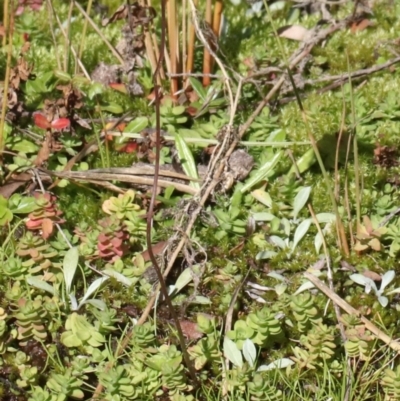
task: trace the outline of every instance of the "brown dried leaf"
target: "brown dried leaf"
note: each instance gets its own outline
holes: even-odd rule
[[[371,248],[372,249],[376,251],[380,251],[382,247],[381,248],[381,244],[379,240],[380,239],[374,238],[368,242],[368,244]]]
[[[168,243],[167,241],[161,241],[151,247],[155,256],[162,254],[162,253],[165,249]],[[145,262],[149,261],[150,259],[149,251],[147,250],[141,253],[141,254]]]
[[[307,40],[310,36],[311,35],[311,31],[301,26],[297,25],[288,25],[290,26],[285,26],[278,29],[277,31],[279,36],[285,38],[298,41],[303,41]]]
[[[359,21],[354,21],[351,25],[351,33],[353,33],[353,34],[363,30],[370,26],[374,25],[373,24],[370,20],[363,18],[365,19],[357,20]]]
[[[181,328],[184,336],[188,339],[194,341],[199,339],[203,337],[205,335],[199,331],[196,323],[186,320],[181,320],[180,323]]]
[[[51,133],[47,130],[46,137],[46,138],[42,144],[42,146],[38,153],[38,154],[34,162],[35,167],[36,166],[41,166],[44,162],[48,160],[50,153],[52,137],[51,139]]]
[[[31,181],[32,177],[29,173],[22,173],[17,175],[13,175],[11,179],[6,183],[0,187],[0,195],[7,199],[22,186],[27,183]]]
[[[374,281],[380,282],[382,279],[380,275],[375,272],[368,270],[362,272],[362,275],[373,280]]]
[[[107,18],[103,19],[102,24],[102,26],[106,26],[111,23],[121,19],[125,19],[127,17],[128,13],[128,7],[127,5],[123,5],[119,7],[118,8],[110,18]]]

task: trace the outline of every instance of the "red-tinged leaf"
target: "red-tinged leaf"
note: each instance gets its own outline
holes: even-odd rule
[[[138,148],[138,144],[135,142],[128,142],[130,143],[126,144],[124,151],[126,153],[133,153],[137,152]]]
[[[118,238],[113,238],[111,241],[111,245],[116,248],[120,247],[122,244],[122,240]]]
[[[51,123],[51,127],[57,130],[59,130],[67,128],[70,126],[70,120],[66,118],[58,118],[60,119],[56,119]]]
[[[153,89],[152,93],[151,91],[147,97],[148,100],[153,101],[155,98],[155,93]]]
[[[42,129],[48,129],[52,126],[51,125],[47,119],[43,114],[39,113],[34,113],[33,117],[34,119],[34,124],[38,127]]]
[[[355,21],[351,24],[351,32],[354,34],[367,28],[372,25],[371,21],[370,21],[367,19],[361,19],[363,20]]]
[[[42,224],[42,220],[38,220],[31,219],[27,220],[25,224],[26,224],[26,228],[30,230],[34,230],[40,228],[41,224]]]
[[[110,83],[109,86],[113,89],[125,94],[128,94],[127,88],[126,88],[125,84],[121,83]]]
[[[53,231],[53,224],[52,220],[46,218],[42,220],[42,236],[44,239],[48,239],[52,233]]]
[[[125,129],[127,125],[126,123],[120,123],[116,128],[118,131],[123,132]]]
[[[186,112],[191,116],[192,116],[192,117],[196,115],[198,111],[198,109],[192,106],[190,106],[186,108]]]
[[[98,238],[99,242],[103,243],[105,242],[109,242],[109,240],[107,236],[103,233],[100,233],[98,236]]]

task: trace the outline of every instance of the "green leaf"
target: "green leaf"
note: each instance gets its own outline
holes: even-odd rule
[[[99,287],[107,280],[108,280],[108,277],[100,277],[91,283],[84,296],[80,302],[78,306],[78,310],[84,304],[85,304],[92,294],[96,292]]]
[[[182,289],[193,280],[193,277],[192,268],[186,268],[179,276],[174,286],[175,288],[176,293],[180,291]]]
[[[300,157],[296,164],[297,166],[298,171],[300,174],[308,170],[316,161],[316,157],[313,148],[310,148],[304,155]],[[290,170],[289,169],[288,175],[296,173],[296,167],[293,165]]]
[[[97,299],[90,299],[86,301],[86,304],[89,304],[95,307],[100,310],[105,310],[107,307],[105,302],[101,300]]]
[[[185,107],[183,106],[177,106],[172,108],[172,114],[176,116],[178,116],[184,113],[185,111]]]
[[[253,219],[256,221],[271,221],[276,217],[270,213],[266,212],[259,212],[261,213],[256,213],[252,214]]]
[[[92,82],[94,83],[91,83],[87,93],[88,98],[91,100],[97,95],[99,95],[103,93],[104,92],[104,88],[103,85],[97,82]]]
[[[260,260],[271,259],[275,257],[278,253],[274,251],[266,250],[268,251],[263,251],[258,253],[256,256],[256,260]]]
[[[189,81],[192,87],[196,93],[203,102],[205,101],[207,97],[207,93],[201,82],[197,79],[193,77],[191,77],[190,76]]]
[[[211,304],[211,300],[208,298],[204,296],[197,295],[192,303],[202,304],[205,305],[209,305]]]
[[[183,139],[179,134],[175,134],[175,143],[177,150],[179,159],[185,172],[189,177],[198,179],[197,167],[190,149],[186,143]],[[192,182],[189,184],[198,190],[200,188],[200,184],[197,182]]]
[[[282,156],[284,152],[280,151],[274,155],[272,159],[268,161],[256,171],[254,175],[247,180],[247,181],[241,189],[241,193],[245,192],[252,187],[260,182],[265,179],[270,172],[276,165]]]
[[[29,284],[34,287],[48,292],[54,296],[55,294],[56,296],[56,292],[53,286],[52,286],[48,283],[36,277],[32,276],[31,276],[27,278],[28,285]]]
[[[30,213],[36,209],[37,209],[37,206],[35,198],[33,197],[22,196],[18,194],[15,194],[10,197],[9,202],[9,206],[12,213],[17,214],[23,214]]]
[[[334,222],[336,218],[335,214],[331,213],[320,213],[316,215],[317,221],[320,223],[329,223]]]
[[[226,358],[234,365],[240,368],[242,368],[243,364],[242,354],[233,341],[227,337],[225,337],[224,340],[223,348],[223,352]]]
[[[64,257],[63,264],[63,270],[64,278],[66,286],[66,291],[68,295],[71,291],[71,287],[76,270],[78,266],[79,254],[78,247],[74,247],[69,249],[66,253]]]
[[[122,114],[124,110],[123,109],[121,106],[115,103],[111,103],[107,105],[105,105],[100,107],[102,111],[107,111],[114,114]]]
[[[13,214],[8,207],[8,201],[4,197],[0,195],[0,226],[3,226],[12,221],[13,217]]]
[[[254,198],[266,206],[270,208],[271,208],[273,203],[270,194],[263,190],[259,189],[252,191],[251,194]]]
[[[260,366],[257,370],[258,372],[263,371],[267,371],[277,369],[281,369],[285,368],[294,364],[295,362],[288,358],[282,358],[273,362],[268,365],[264,365]]]
[[[313,283],[309,281],[306,281],[295,291],[293,295],[297,295],[307,290],[309,290],[315,287]]]
[[[63,71],[59,70],[55,70],[54,73],[55,77],[62,81],[63,82],[70,82],[72,78],[69,74]]]
[[[274,287],[275,289],[275,291],[278,296],[282,295],[286,290],[287,288],[287,284],[281,283],[282,284],[278,284]]]
[[[143,130],[148,126],[149,122],[147,117],[138,117],[136,118],[128,124],[124,130],[124,132],[135,133],[139,133]]]
[[[130,287],[133,283],[133,281],[122,274],[115,271],[111,269],[106,269],[105,268],[104,273],[111,277],[115,278],[118,282],[128,287]]]
[[[257,354],[255,345],[254,344],[250,339],[246,339],[243,344],[242,352],[245,359],[251,367],[254,367],[255,362]]]
[[[62,344],[69,348],[78,347],[82,345],[82,341],[73,333],[70,331],[66,331],[61,334],[60,340]]]
[[[315,249],[317,254],[318,254],[320,250],[323,243],[323,238],[320,232],[318,232],[315,237],[314,242]]]
[[[307,219],[300,223],[295,232],[293,242],[292,249],[293,251],[301,240],[306,234],[307,233],[312,221],[310,220],[312,219]]]
[[[12,141],[15,143],[11,143],[9,147],[12,150],[16,152],[21,152],[26,154],[33,153],[37,152],[39,148],[37,145],[30,141],[25,139],[20,139],[22,140],[18,140]]]
[[[296,219],[299,212],[300,212],[307,202],[309,198],[311,191],[311,186],[307,187],[303,187],[297,194],[294,200],[293,205],[293,215],[294,219]]]

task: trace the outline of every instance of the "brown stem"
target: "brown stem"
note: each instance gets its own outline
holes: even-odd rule
[[[11,68],[13,45],[14,16],[13,9],[9,10],[5,5],[5,11],[10,12],[10,16],[4,16],[5,20],[7,17],[8,28],[5,32],[4,38],[8,38],[7,60],[5,76],[3,91],[3,97],[1,110],[0,125],[0,158],[2,157],[2,153],[4,149],[5,145],[5,139],[4,132],[5,122],[8,104],[8,94],[11,72]],[[5,2],[8,3],[8,1]]]
[[[207,74],[208,75],[204,75],[203,80],[203,86],[209,86],[211,82],[211,80],[208,74],[212,74],[211,73],[212,65],[212,57],[209,51],[205,48],[204,50],[203,63],[203,74]],[[205,23],[209,25],[210,28],[212,25],[212,0],[206,0],[206,4]]]
[[[217,41],[218,42],[221,25],[223,8],[223,1],[221,0],[217,0],[214,6],[213,21],[212,26],[212,30],[214,34]],[[213,68],[214,60],[215,59],[211,58],[211,71]]]
[[[178,55],[179,47],[178,49],[177,22],[176,14],[177,14],[176,0],[167,0],[168,27],[168,38],[169,50],[170,62],[171,66],[170,73],[174,74],[178,73]],[[171,87],[171,96],[175,98],[179,88],[179,82],[177,77],[172,78],[170,83]]]

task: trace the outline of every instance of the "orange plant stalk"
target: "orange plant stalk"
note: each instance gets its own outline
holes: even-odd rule
[[[212,59],[211,55],[207,49],[204,49],[203,64],[203,86],[209,86],[211,82],[211,79],[209,75],[211,74],[212,66]],[[209,24],[207,28],[212,27],[212,0],[206,0],[205,24]],[[208,35],[206,35],[205,34],[206,40]]]
[[[195,37],[195,30],[191,17],[190,12],[188,18],[189,19],[188,26],[188,37],[187,52],[186,69],[186,73],[189,74],[193,73],[194,65],[194,59]],[[194,0],[194,5],[197,6],[198,1]]]
[[[168,25],[168,39],[169,49],[170,67],[170,72],[172,75],[178,73],[178,62],[179,58],[178,54],[179,50],[178,45],[178,32],[177,13],[176,0],[168,0],[167,3]],[[179,88],[179,82],[178,77],[172,76],[171,79],[171,95],[174,99]]]
[[[223,8],[223,0],[217,0],[214,6],[214,10],[212,28],[214,34],[217,42],[218,43],[219,36],[220,32],[222,18]],[[214,61],[212,57],[211,62],[211,72],[212,70]],[[215,51],[218,50],[212,45],[214,44],[210,44],[211,48]]]

